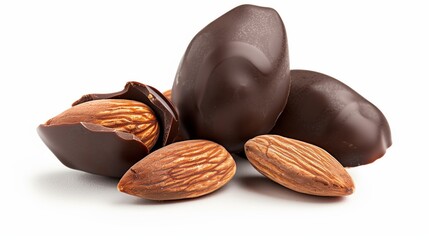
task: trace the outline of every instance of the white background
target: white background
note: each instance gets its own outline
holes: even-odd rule
[[[0,55],[1,157],[0,239],[7,239],[20,235],[69,237],[73,239],[103,235],[125,239],[157,239],[167,236],[175,239],[184,237],[202,239],[231,236],[243,239],[253,236],[263,239],[294,239],[307,236],[348,238],[379,235],[386,236],[412,235],[415,239],[427,237],[428,197],[428,95],[428,29],[429,15],[423,1],[289,1],[247,1],[256,4],[275,8],[283,18],[288,34],[291,67],[319,71],[341,80],[356,90],[381,109],[389,121],[392,130],[393,144],[384,157],[373,164],[349,169],[357,187],[355,193],[348,198],[336,199],[307,196],[290,191],[263,178],[243,159],[237,161],[238,171],[232,182],[222,189],[208,196],[192,200],[168,202],[152,202],[126,195],[115,190],[117,181],[68,169],[57,160],[37,136],[36,127],[67,108],[83,94],[120,91],[128,80],[136,80],[156,87],[162,91],[170,88],[180,59],[192,37],[207,24],[243,1],[90,1],[0,1]]]

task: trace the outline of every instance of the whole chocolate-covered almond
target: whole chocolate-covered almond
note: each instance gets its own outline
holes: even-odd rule
[[[326,150],[338,160],[343,166],[351,167],[370,163],[383,156],[387,148],[392,144],[390,128],[385,116],[378,108],[345,84],[331,77],[321,73],[304,70],[291,70],[292,84],[288,102],[283,112],[271,133],[277,134],[314,144]]]
[[[249,139],[261,134],[268,133],[274,126],[286,103],[290,86],[289,62],[286,31],[283,23],[279,15],[274,9],[248,5],[242,5],[231,10],[208,25],[195,36],[188,47],[179,66],[172,90],[172,100],[179,113],[181,125],[185,138],[197,138],[208,139],[219,143],[232,152],[242,151],[245,142]]]

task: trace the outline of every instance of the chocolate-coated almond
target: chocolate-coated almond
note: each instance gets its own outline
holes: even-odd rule
[[[286,31],[283,23],[279,15],[274,9],[249,5],[242,5],[231,10],[208,25],[193,38],[186,51],[178,69],[172,90],[172,100],[179,113],[184,138],[199,138],[212,140],[222,145],[231,152],[239,152],[243,150],[244,143],[252,137],[269,132],[274,126],[286,103],[290,86],[289,61]]]
[[[387,148],[392,144],[390,127],[384,115],[378,108],[345,84],[327,75],[313,71],[301,70],[291,70],[292,85],[287,105],[272,131],[273,134],[277,134],[314,144],[326,150],[345,166],[350,167],[371,163],[385,154]]]

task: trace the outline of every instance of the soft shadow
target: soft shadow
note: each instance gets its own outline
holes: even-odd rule
[[[344,201],[345,198],[341,197],[328,197],[314,196],[296,192],[282,186],[276,183],[261,175],[259,176],[244,176],[238,179],[240,185],[249,190],[256,193],[274,198],[291,201],[313,203],[334,203]]]
[[[238,161],[240,162],[244,161],[248,162],[248,161],[244,153],[240,153],[236,154],[237,153],[233,153],[231,154],[235,161],[238,162]]]
[[[198,200],[216,198],[229,188],[227,185],[207,195],[195,198],[176,200],[160,201],[144,199],[119,192],[117,189],[117,184],[120,179],[99,176],[82,172],[70,170],[60,170],[62,171],[47,172],[37,175],[31,179],[35,190],[41,195],[50,198],[55,198],[61,201],[67,201],[74,202],[79,201],[103,203],[124,205],[168,205],[191,202]]]
[[[81,172],[68,170],[62,171],[46,172],[36,176],[32,180],[35,189],[42,195],[52,197],[62,200],[74,201],[77,200],[91,200],[104,201],[117,192],[116,186],[119,180],[114,178],[104,177]]]

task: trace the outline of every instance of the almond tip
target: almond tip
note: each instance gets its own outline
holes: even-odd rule
[[[117,185],[117,190],[121,192],[124,192],[124,186],[120,184]]]
[[[346,189],[346,194],[344,195],[349,195],[353,194],[354,190],[354,187],[350,187]]]

